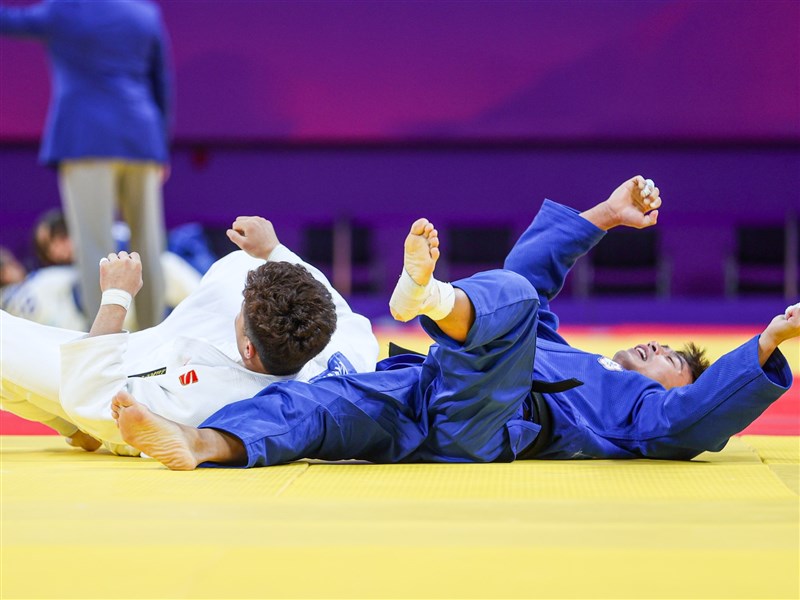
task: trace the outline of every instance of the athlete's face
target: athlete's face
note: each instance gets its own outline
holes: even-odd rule
[[[691,372],[686,362],[681,355],[666,345],[662,346],[657,342],[653,341],[625,350],[619,350],[612,359],[626,369],[635,371],[656,381],[668,389],[690,384],[692,380]]]

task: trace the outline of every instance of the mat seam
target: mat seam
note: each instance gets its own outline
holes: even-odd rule
[[[767,463],[760,453],[758,448],[747,441],[743,439],[741,441],[749,447],[756,455],[763,466],[767,468],[771,476],[779,481],[781,485],[789,491],[792,495],[796,497],[800,496],[793,488],[789,486],[777,472],[772,468],[771,463]]]
[[[279,498],[297,479],[301,477],[309,470],[311,465],[305,462],[303,470],[295,474],[286,481],[277,491],[274,496],[275,498]],[[303,464],[301,463],[292,463],[295,464]]]

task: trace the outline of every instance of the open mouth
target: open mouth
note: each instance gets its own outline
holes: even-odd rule
[[[635,349],[639,354],[643,361],[647,361],[647,353],[646,349],[642,346],[637,346]]]

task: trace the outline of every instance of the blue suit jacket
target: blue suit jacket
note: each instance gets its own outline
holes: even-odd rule
[[[88,158],[114,158],[126,160],[167,162],[167,130],[169,121],[171,83],[167,63],[167,39],[158,7],[150,2],[135,0],[98,1],[94,0],[48,0],[28,7],[0,7],[0,33],[33,37],[47,43],[52,69],[52,96],[40,154],[41,161],[51,164],[64,160]]]

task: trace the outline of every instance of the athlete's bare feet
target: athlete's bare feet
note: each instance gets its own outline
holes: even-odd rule
[[[424,286],[429,282],[440,254],[438,232],[429,220],[421,218],[413,223],[404,244],[404,269],[417,285]]]
[[[82,431],[79,430],[70,437],[66,437],[66,442],[71,446],[84,449],[89,452],[95,452],[103,443]]]
[[[120,391],[114,397],[112,403],[112,413],[125,442],[149,456],[154,458],[172,470],[194,470],[200,462],[196,456],[192,446],[197,437],[197,430],[168,420],[153,413],[147,407],[137,402],[127,391]]]
[[[437,262],[440,256],[438,232],[432,223],[425,218],[421,218],[413,223],[404,244],[404,269],[390,300],[390,311],[394,318],[401,321],[408,321],[421,313],[422,309],[430,303],[431,290],[429,285]],[[435,301],[438,302],[438,295]]]

